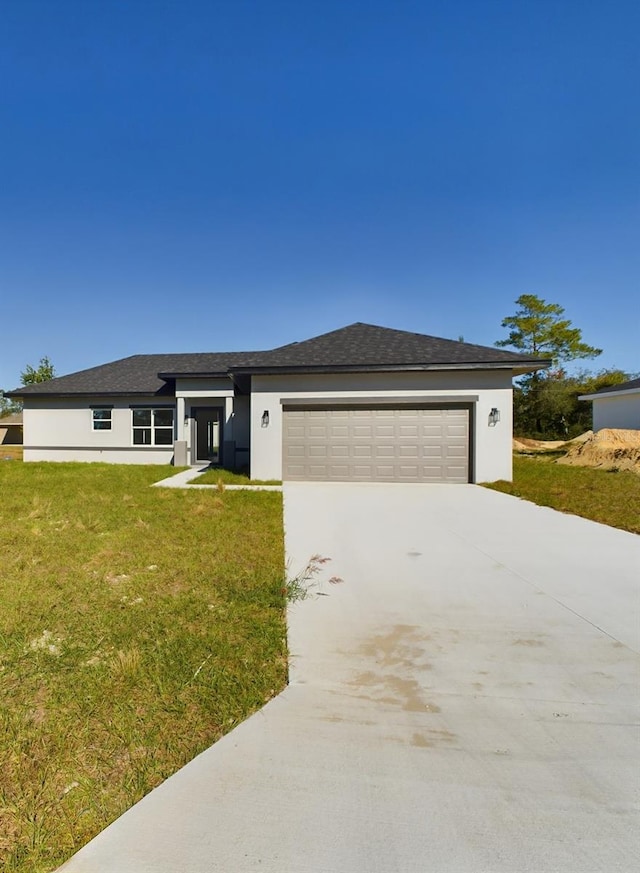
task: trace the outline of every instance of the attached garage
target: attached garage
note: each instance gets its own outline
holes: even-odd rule
[[[368,481],[445,483],[469,483],[471,470],[470,406],[357,406],[331,407],[316,406],[283,408],[283,479],[289,481]]]

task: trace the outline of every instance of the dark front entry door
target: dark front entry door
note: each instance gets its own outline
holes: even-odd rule
[[[216,464],[221,463],[221,410],[217,408],[206,408],[197,410],[195,415],[196,437],[195,441],[196,449],[196,463],[206,462]]]

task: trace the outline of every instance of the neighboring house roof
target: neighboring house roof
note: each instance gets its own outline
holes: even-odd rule
[[[7,396],[21,397],[38,395],[173,394],[173,388],[166,380],[188,376],[228,376],[275,372],[308,372],[422,370],[429,369],[508,368],[516,374],[550,366],[549,360],[478,345],[360,323],[356,323],[305,341],[290,344],[268,351],[249,352],[137,355],[100,366],[7,392]]]
[[[603,388],[594,393],[582,395],[577,399],[584,400],[590,400],[599,399],[605,395],[633,393],[640,392],[640,377],[632,380]]]

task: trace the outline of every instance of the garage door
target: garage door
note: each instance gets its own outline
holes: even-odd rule
[[[326,409],[285,409],[283,415],[283,480],[438,482],[465,483],[469,482],[469,410],[465,408],[433,409],[342,408]]]

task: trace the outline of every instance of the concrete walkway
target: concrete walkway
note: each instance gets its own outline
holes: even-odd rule
[[[206,490],[218,490],[218,484],[192,484],[194,480],[212,468],[206,464],[205,465],[196,467],[181,471],[171,476],[154,483],[151,487],[178,488],[201,489]],[[283,491],[282,485],[262,485],[240,484],[230,484],[224,483],[224,490]]]
[[[64,873],[254,873],[426,873],[610,873],[640,869],[638,817],[638,710],[640,538],[473,486],[285,485],[286,548],[293,574],[315,553],[330,557],[314,596],[290,607],[291,684],[282,694],[144,799],[65,864]]]

